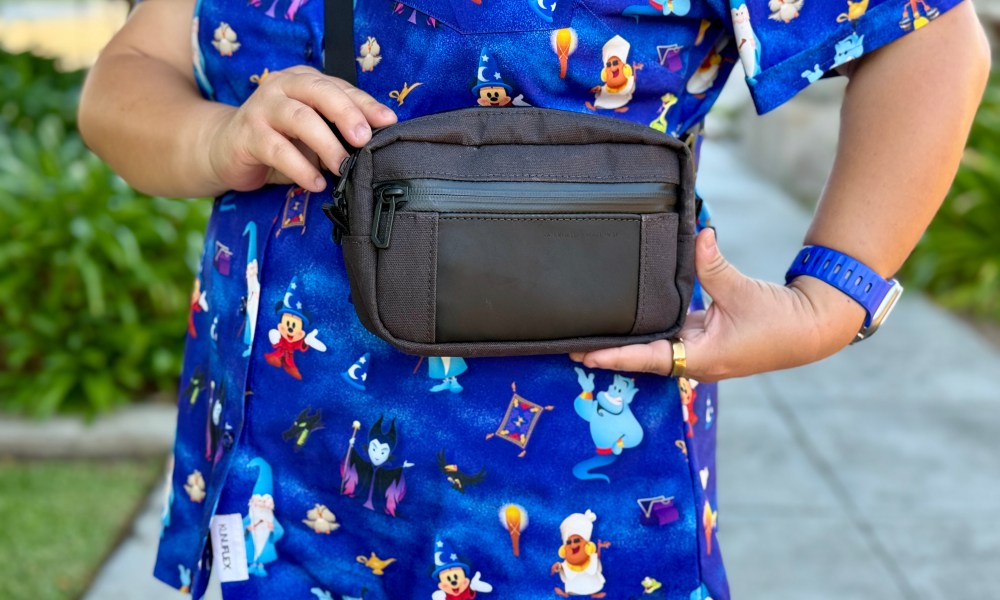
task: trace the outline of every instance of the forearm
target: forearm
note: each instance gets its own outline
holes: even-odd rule
[[[234,108],[204,100],[170,68],[153,59],[139,56],[118,56],[94,68],[90,75],[81,100],[80,129],[89,147],[105,161],[132,186],[146,193],[171,197],[194,197],[215,195],[226,190],[212,173],[208,156],[209,129],[222,121]]]
[[[81,97],[79,113],[79,128],[88,146],[134,187],[150,194],[180,197],[214,195],[226,189],[212,171],[208,148],[213,131],[235,108],[202,99],[193,80],[190,46],[190,25],[192,1],[140,3],[122,30],[103,52],[86,80]]]
[[[888,278],[899,268],[934,215],[952,182],[988,75],[989,57],[982,30],[968,1],[939,16],[928,26],[867,56],[846,68],[851,79],[843,106],[841,134],[835,164],[805,243],[825,245],[855,257]],[[687,376],[705,382],[792,367],[816,361],[840,350],[855,337],[864,319],[864,309],[846,294],[816,278],[801,276],[785,286],[745,277],[719,252],[712,229],[705,229],[696,238],[695,265],[699,281],[713,301],[706,310],[690,313],[680,335],[686,347]],[[588,367],[667,374],[672,373],[672,343],[661,341],[572,355]]]
[[[833,168],[805,242],[831,247],[857,258],[887,278],[894,274],[906,259],[935,214],[953,181],[989,71],[989,50],[971,4],[967,2],[942,15],[929,26],[863,58],[852,70],[843,106],[838,151]],[[831,345],[848,338],[864,313],[844,303],[846,296],[824,284],[797,281],[796,285],[808,287],[811,301],[829,314]]]

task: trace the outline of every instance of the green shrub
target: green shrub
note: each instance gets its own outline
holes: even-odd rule
[[[177,384],[193,273],[200,252],[209,206],[205,201],[175,201],[138,194],[84,147],[75,127],[75,113],[82,73],[58,73],[47,59],[0,53],[0,244],[0,409],[44,417],[56,411],[99,413],[157,390],[172,391]]]
[[[944,306],[1000,322],[1000,68],[993,72],[985,98],[976,118],[958,175],[945,203],[904,268],[905,281],[911,286],[927,290]]]

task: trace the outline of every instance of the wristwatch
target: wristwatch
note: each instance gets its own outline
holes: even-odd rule
[[[852,344],[872,336],[892,311],[903,291],[903,287],[894,279],[887,280],[864,264],[845,254],[824,246],[810,245],[802,248],[786,274],[786,284],[800,275],[807,275],[821,280],[843,292],[860,304],[866,310],[866,319]]]

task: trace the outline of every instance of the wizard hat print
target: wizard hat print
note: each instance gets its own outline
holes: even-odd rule
[[[477,72],[477,83],[472,89],[473,94],[479,94],[480,89],[487,87],[502,87],[509,94],[513,92],[512,87],[505,82],[503,78],[503,73],[495,56],[488,53],[485,47],[480,54],[479,64]]]

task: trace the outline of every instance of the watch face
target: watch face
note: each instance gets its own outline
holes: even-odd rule
[[[856,342],[866,339],[875,333],[880,326],[891,313],[900,298],[904,288],[898,281],[892,280],[893,285],[886,294],[879,306],[872,314],[871,323],[866,327],[862,327],[855,341]]]

